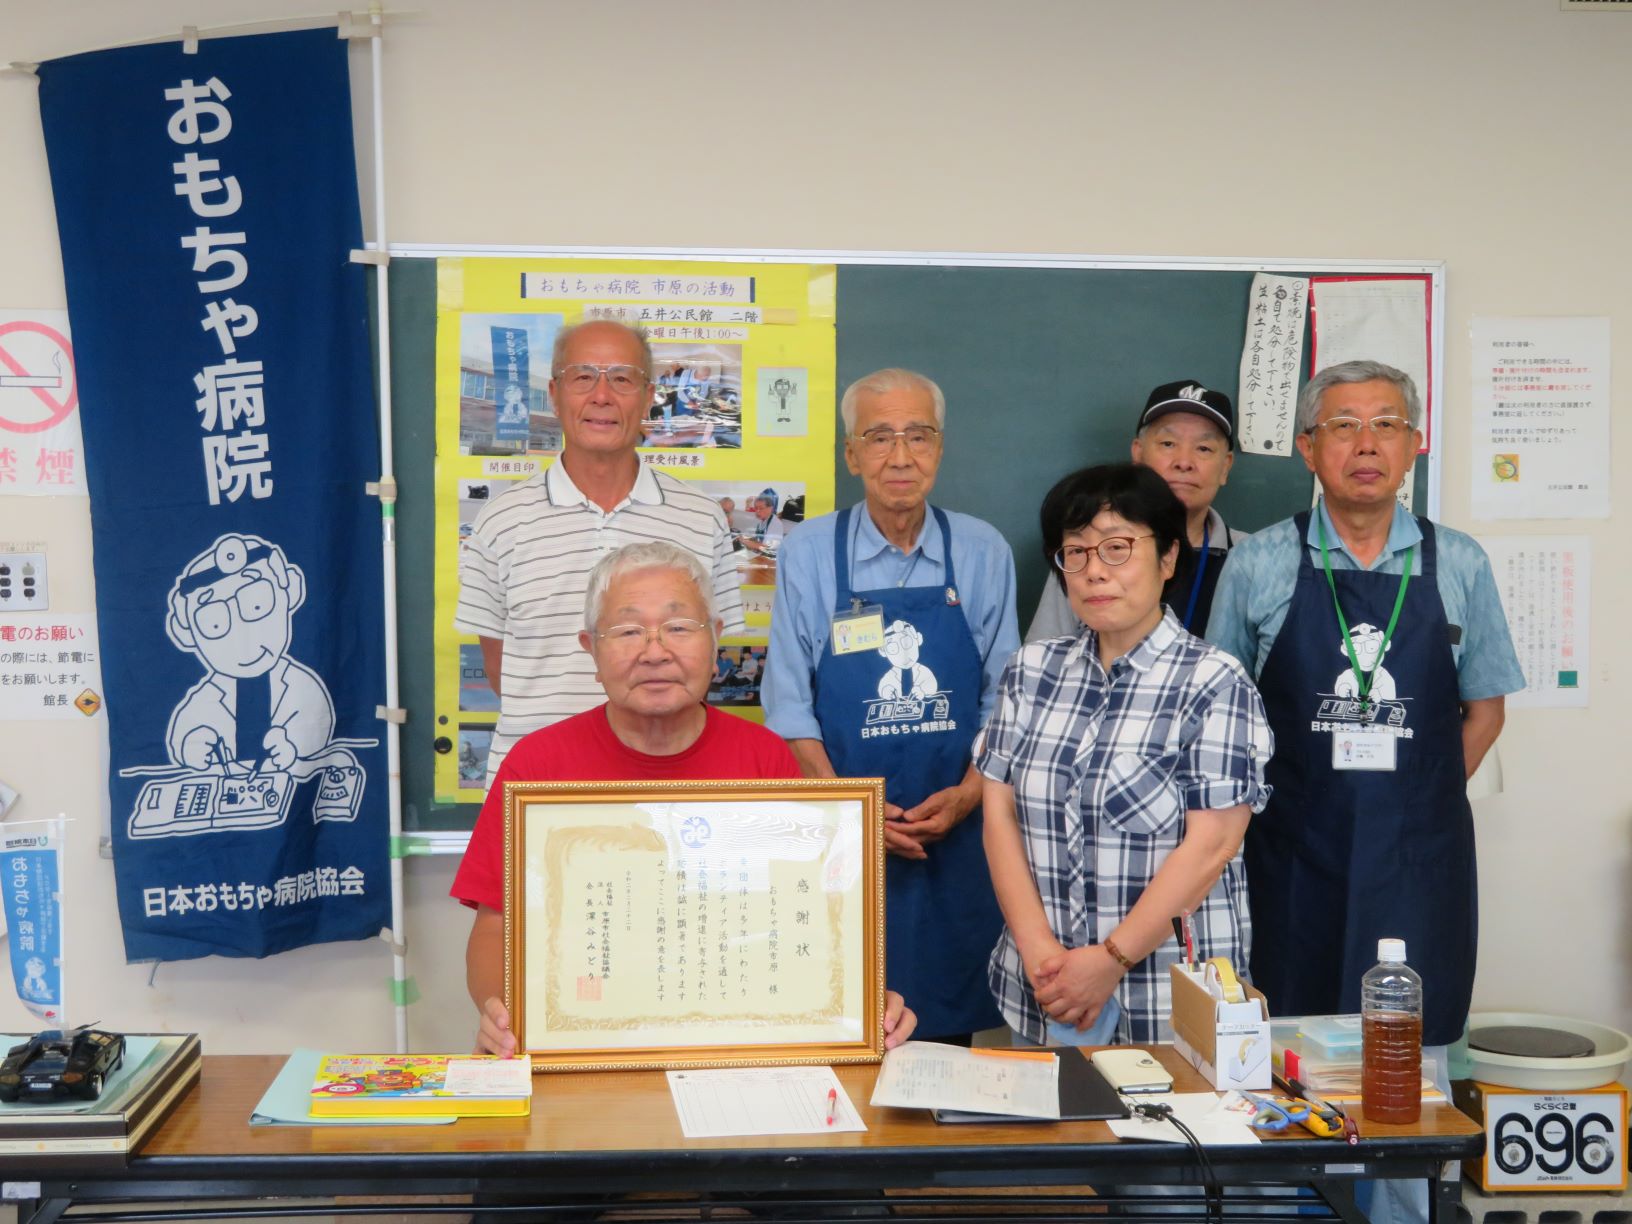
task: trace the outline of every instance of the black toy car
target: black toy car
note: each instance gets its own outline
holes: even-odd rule
[[[67,1094],[91,1101],[100,1097],[106,1078],[121,1066],[126,1048],[123,1035],[84,1028],[71,1033],[54,1030],[43,1031],[26,1042],[12,1047],[0,1067],[0,1102],[39,1102]]]

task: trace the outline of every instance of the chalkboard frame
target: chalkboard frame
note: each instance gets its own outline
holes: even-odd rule
[[[434,403],[435,259],[488,257],[729,261],[839,265],[837,387],[885,363],[918,368],[940,381],[948,397],[948,451],[933,501],[995,522],[1015,547],[1022,628],[1029,620],[1045,575],[1035,540],[1035,504],[1056,477],[1081,464],[1125,457],[1143,394],[1158,382],[1193,377],[1234,393],[1246,314],[1246,286],[1255,272],[1312,276],[1428,276],[1435,448],[1416,467],[1417,512],[1438,518],[1442,482],[1445,262],[1424,260],[1252,259],[993,253],[395,244],[390,246],[392,429],[400,499],[397,508],[401,701],[408,714],[402,745],[404,830],[457,850],[475,819],[475,806],[438,804],[432,781],[433,743],[448,729],[436,727],[431,680],[434,477]],[[1101,366],[1074,383],[1062,337],[1073,306],[1058,271],[1109,273],[1117,288],[1161,310],[1162,328],[1147,327],[1148,349],[1128,349],[1125,337],[1107,337],[1116,352],[1134,354],[1113,371]],[[1234,473],[1218,504],[1231,525],[1251,531],[1302,507],[1290,496],[1267,515],[1263,499],[1301,479],[1304,505],[1311,486],[1299,460],[1238,454]],[[949,320],[957,295],[937,300],[939,332],[880,301],[865,309],[856,287],[933,286],[937,280],[972,286],[964,315]],[[1156,286],[1182,284],[1222,338],[1190,346],[1183,322],[1171,325]],[[1049,444],[1039,455],[1035,437],[1015,432],[1012,414],[994,428],[990,417],[1020,394],[1051,408]],[[1029,307],[1060,323],[1061,335],[1036,331],[1037,351],[1017,353],[996,326],[1026,327]],[[1031,496],[985,497],[989,470],[1001,471]],[[837,502],[849,505],[861,496],[836,447]],[[1241,282],[1238,317],[1226,317],[1227,301],[1208,287]],[[1005,286],[999,303],[989,300],[993,285]],[[949,334],[956,351],[935,349]]]

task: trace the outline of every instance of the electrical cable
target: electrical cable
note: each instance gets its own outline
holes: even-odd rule
[[[1177,1116],[1169,1105],[1158,1103],[1141,1103],[1132,1105],[1133,1111],[1142,1117],[1167,1121],[1179,1132],[1193,1153],[1202,1176],[1207,1219],[1223,1223],[1223,1192],[1204,1145],[1190,1128]]]

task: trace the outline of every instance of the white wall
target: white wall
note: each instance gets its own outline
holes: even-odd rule
[[[1444,520],[1470,530],[1468,319],[1477,314],[1601,314],[1616,318],[1616,365],[1632,370],[1629,110],[1632,13],[1561,13],[1555,0],[1214,0],[946,0],[650,3],[416,0],[386,41],[387,186],[394,242],[1081,252],[1250,257],[1446,259],[1449,268]],[[1484,937],[1475,1006],[1554,1008],[1622,1026],[1632,1014],[1632,908],[1627,844],[1632,805],[1619,775],[1632,722],[1618,709],[1632,648],[1615,630],[1632,593],[1621,544],[1632,522],[1626,487],[1611,522],[1503,525],[1504,532],[1588,532],[1595,540],[1591,710],[1512,714],[1501,744],[1507,793],[1478,805]],[[387,949],[377,942],[307,949],[259,963],[214,959],[146,969],[122,964],[111,868],[82,836],[71,867],[77,907],[69,958],[81,1015],[128,1028],[198,1029],[213,1052],[388,1046],[391,1039]],[[0,78],[0,307],[61,307],[63,290],[33,81]],[[49,5],[0,0],[0,58],[37,60],[195,25],[310,13],[309,0],[59,0]],[[411,1011],[416,1048],[462,1048],[472,1028],[461,979],[466,914],[447,898],[448,861],[408,861],[411,970],[425,998]],[[67,811],[94,827],[104,798],[92,725],[0,725],[0,775],[25,794],[15,819]],[[54,608],[92,610],[89,527],[84,502],[0,498],[0,541],[42,540],[50,551]],[[0,1028],[30,1023],[8,991],[0,989]],[[366,102],[366,53],[353,55]]]

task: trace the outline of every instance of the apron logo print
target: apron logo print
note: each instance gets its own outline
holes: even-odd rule
[[[1380,663],[1385,648],[1385,633],[1369,623],[1359,623],[1349,632],[1354,654],[1362,671],[1373,676],[1366,700],[1361,698],[1352,668],[1345,668],[1333,682],[1333,693],[1323,695],[1312,729],[1317,731],[1340,730],[1345,725],[1381,725],[1396,729],[1400,738],[1412,738],[1413,730],[1404,726],[1408,711],[1403,700],[1397,698],[1397,688],[1393,675]],[[1340,641],[1337,650],[1346,661],[1349,657],[1346,646]]]
[[[922,633],[908,621],[897,619],[886,628],[882,644],[876,652],[890,664],[876,685],[877,699],[867,701],[866,724],[873,734],[892,734],[902,730],[919,731],[928,710],[930,718],[925,730],[956,729],[950,717],[950,694],[940,690],[935,673],[920,660],[924,639]],[[899,723],[914,724],[903,728],[885,725]]]
[[[1350,636],[1355,656],[1362,671],[1374,675],[1368,694],[1375,701],[1392,701],[1396,694],[1396,685],[1390,672],[1380,664],[1385,645],[1384,632],[1363,621],[1351,630]],[[1358,686],[1351,669],[1345,667],[1334,682],[1334,694],[1338,697],[1359,697]],[[1344,661],[1348,660],[1347,650],[1341,642],[1337,648]]]

